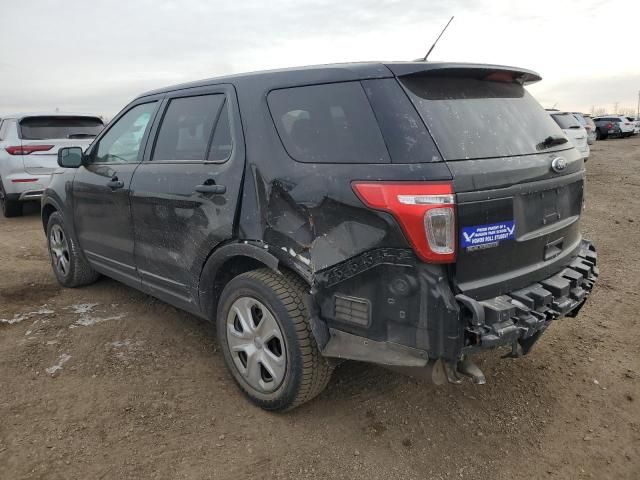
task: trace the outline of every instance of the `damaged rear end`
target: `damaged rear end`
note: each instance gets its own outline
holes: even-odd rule
[[[405,97],[387,104],[410,109],[406,116],[416,117],[435,148],[426,157],[397,161],[391,148],[391,165],[377,175],[358,175],[350,179],[350,187],[360,205],[396,224],[407,242],[404,246],[395,241],[359,252],[326,268],[321,264],[313,276],[313,329],[325,356],[366,361],[457,383],[462,372],[482,384],[485,378],[469,357],[482,349],[509,347],[511,357],[526,354],[554,319],[576,316],[592,289],[598,275],[596,250],[579,232],[584,196],[584,163],[581,155],[539,104],[527,92],[524,85],[540,79],[533,71],[481,65],[408,63],[388,65],[396,85],[385,90]],[[389,138],[390,127],[378,112],[382,99],[375,83],[391,80],[372,80],[365,88],[389,148],[395,140]],[[437,163],[447,171],[431,179],[416,165]],[[415,131],[403,138],[407,145],[415,141]]]

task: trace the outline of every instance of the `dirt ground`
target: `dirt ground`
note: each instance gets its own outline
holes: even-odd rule
[[[238,479],[242,478],[449,479],[640,479],[640,295],[640,137],[597,142],[588,163],[587,209],[582,226],[586,237],[597,242],[601,275],[592,297],[578,318],[554,323],[528,357],[502,360],[498,351],[482,355],[478,361],[488,377],[488,384],[435,387],[373,366],[348,362],[337,368],[327,390],[314,401],[288,414],[268,414],[248,403],[228,375],[211,325],[106,278],[89,287],[73,290],[59,288],[51,272],[37,206],[24,217],[0,221],[0,479],[40,478],[53,479]]]

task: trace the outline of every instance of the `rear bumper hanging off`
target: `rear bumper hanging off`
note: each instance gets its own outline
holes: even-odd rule
[[[464,295],[457,295],[456,299],[461,305],[463,314],[468,320],[464,330],[466,339],[464,353],[471,353],[475,350],[491,348],[498,346],[510,345],[520,353],[526,354],[535,342],[552,321],[564,316],[575,317],[590,293],[598,276],[597,255],[591,242],[583,241],[577,257],[564,269],[555,275],[525,288],[492,298],[479,301]]]

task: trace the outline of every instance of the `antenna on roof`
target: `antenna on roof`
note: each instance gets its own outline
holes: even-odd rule
[[[454,18],[454,16],[452,16],[438,36],[422,60],[426,62],[428,57],[429,56],[439,40],[450,24]]]

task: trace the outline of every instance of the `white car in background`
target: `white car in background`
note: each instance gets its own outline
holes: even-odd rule
[[[626,117],[629,121],[634,123],[635,125],[634,130],[634,134],[636,134],[640,133],[640,118],[636,117]]]
[[[0,124],[0,208],[5,217],[14,217],[22,214],[23,201],[39,200],[44,190],[48,185],[53,171],[58,168],[57,153],[59,148],[73,146],[88,147],[95,137],[104,127],[104,122],[98,115],[61,113],[47,113],[4,115]]]
[[[585,161],[587,161],[590,154],[590,148],[587,140],[588,136],[586,130],[575,117],[573,113],[551,110],[547,112],[560,127],[567,136],[574,146],[581,154]]]

